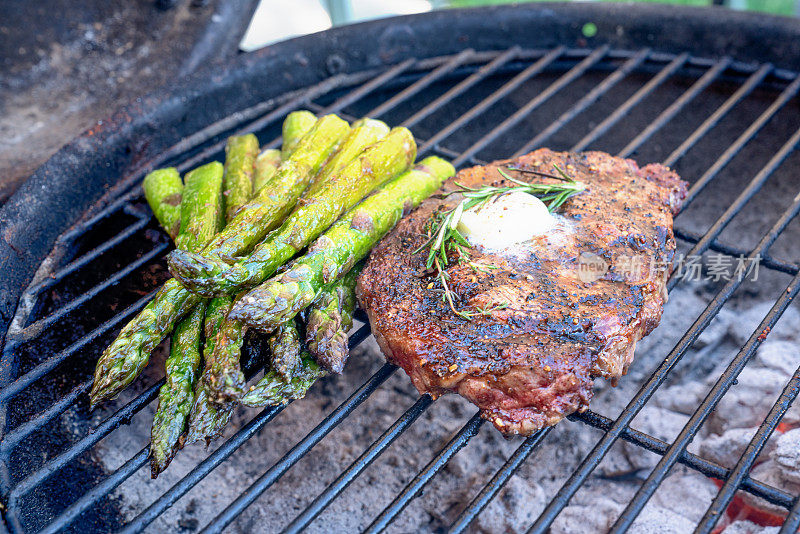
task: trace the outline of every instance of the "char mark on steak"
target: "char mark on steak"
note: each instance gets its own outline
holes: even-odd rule
[[[453,208],[460,199],[457,195],[429,199],[407,217],[374,249],[357,285],[360,303],[367,312],[376,338],[388,360],[404,368],[419,391],[435,397],[450,390],[468,398],[502,433],[527,435],[547,425],[553,425],[572,412],[586,410],[592,395],[592,379],[599,376],[616,382],[632,362],[636,342],[658,326],[666,296],[666,282],[674,252],[673,219],[686,195],[686,183],[668,168],[654,163],[641,168],[634,162],[599,152],[573,154],[541,149],[518,158],[462,170],[445,185],[445,191],[457,182],[468,186],[507,185],[498,168],[523,181],[553,182],[512,168],[552,173],[555,164],[586,186],[586,191],[569,199],[558,211],[559,223],[554,231],[499,252],[473,247],[469,260],[492,268],[476,269],[454,257],[446,271],[459,309],[491,310],[468,321],[454,314],[442,298],[442,285],[424,269],[428,250],[416,252],[426,241],[430,218],[438,210]]]

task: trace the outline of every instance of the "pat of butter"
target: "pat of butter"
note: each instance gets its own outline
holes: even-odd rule
[[[534,196],[521,191],[513,191],[463,212],[457,227],[460,233],[473,245],[479,245],[489,249],[500,250],[515,244],[520,243],[547,232],[555,226],[556,220],[543,202]]]

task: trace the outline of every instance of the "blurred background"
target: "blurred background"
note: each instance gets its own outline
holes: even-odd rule
[[[296,0],[288,2],[279,0],[261,0],[251,25],[241,44],[243,50],[252,50],[292,36],[302,35],[340,25],[388,16],[426,12],[432,10],[506,4],[516,4],[542,0],[513,1],[509,0]],[[738,10],[749,10],[787,16],[800,16],[800,0],[634,0],[638,2],[653,2],[679,5],[702,6],[716,5]],[[273,17],[276,9],[280,10],[284,17]]]
[[[397,15],[515,2],[498,0],[109,0],[1,0],[0,5],[0,205],[40,165],[61,146],[125,104],[139,105],[139,98],[203,67],[210,68],[242,51],[253,51],[275,42],[340,25]],[[749,10],[783,16],[799,16],[800,0],[665,0],[670,3],[726,9]]]

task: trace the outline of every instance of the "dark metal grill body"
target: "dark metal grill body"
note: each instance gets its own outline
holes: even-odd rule
[[[93,448],[156,398],[161,381],[140,386],[139,393],[102,416],[88,414],[86,397],[96,356],[126,320],[142,308],[166,276],[162,259],[169,245],[156,230],[138,185],[145,171],[158,165],[175,164],[182,171],[219,155],[227,135],[255,130],[263,142],[275,147],[281,121],[292,110],[304,108],[351,118],[367,115],[410,127],[420,141],[420,155],[439,154],[461,167],[546,146],[556,149],[599,149],[645,162],[661,161],[676,168],[692,185],[686,208],[676,221],[676,234],[691,254],[712,250],[732,256],[760,257],[781,287],[770,310],[673,443],[666,443],[629,426],[716,314],[749,283],[737,279],[714,288],[714,297],[621,413],[600,414],[589,411],[569,418],[602,430],[599,441],[530,528],[543,533],[620,438],[661,455],[661,460],[613,527],[615,532],[627,528],[677,462],[724,482],[698,531],[710,533],[739,489],[791,510],[782,532],[796,532],[800,520],[798,497],[748,476],[750,467],[800,390],[799,368],[737,464],[724,467],[685,450],[693,437],[800,289],[799,251],[788,229],[800,208],[800,181],[787,170],[800,140],[799,89],[800,31],[779,19],[753,19],[738,14],[653,7],[549,6],[449,12],[370,23],[285,43],[243,58],[219,72],[204,72],[172,92],[144,98],[58,153],[3,209],[3,330],[7,329],[0,368],[0,472],[4,525],[11,532],[113,530],[142,531],[257,432],[266,432],[283,407],[264,409],[129,523],[122,525],[109,495],[147,462],[147,446],[113,472],[105,473],[90,459]],[[231,503],[220,503],[220,513],[203,532],[220,532],[373,394],[397,369],[386,364],[267,471],[253,478],[251,486]],[[410,406],[285,528],[295,533],[310,523],[435,402],[425,395]],[[381,504],[366,532],[381,532],[437,476],[446,463],[477,434],[483,422],[476,413],[400,492]],[[552,431],[547,428],[526,439],[482,489],[476,491],[449,529],[463,532]],[[737,235],[747,210],[759,212],[758,239],[751,243]],[[715,222],[701,227],[692,222],[692,210],[713,211]],[[596,39],[581,36],[583,23],[594,22],[600,30]],[[360,343],[370,332],[366,324],[351,335],[351,346]]]

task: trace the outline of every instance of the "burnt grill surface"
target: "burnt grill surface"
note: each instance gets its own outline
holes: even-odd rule
[[[254,130],[266,146],[277,146],[281,121],[291,110],[307,108],[319,113],[335,112],[348,119],[368,115],[411,128],[420,143],[420,157],[436,153],[463,167],[545,146],[558,150],[598,149],[643,162],[661,162],[674,167],[692,186],[684,210],[675,221],[676,234],[688,254],[716,251],[732,256],[762,257],[766,283],[775,289],[774,305],[678,437],[668,444],[629,425],[721,308],[747,294],[747,280],[714,285],[708,307],[663,355],[664,359],[621,413],[600,414],[589,411],[569,418],[603,431],[595,446],[530,528],[543,533],[619,438],[659,454],[662,459],[614,526],[617,532],[629,526],[676,462],[725,482],[700,528],[709,533],[739,488],[790,510],[783,532],[796,532],[800,517],[796,496],[747,476],[750,467],[800,389],[800,369],[794,375],[737,465],[722,466],[686,451],[687,446],[713,408],[800,290],[798,228],[792,222],[800,207],[800,183],[791,171],[799,162],[795,150],[800,141],[799,74],[749,57],[708,57],[650,46],[622,47],[582,41],[581,46],[512,47],[500,50],[467,49],[452,55],[403,59],[391,65],[349,74],[333,74],[314,85],[288,93],[225,118],[177,144],[162,164],[176,164],[181,171],[221,156],[225,136]],[[147,446],[113,472],[104,472],[92,456],[97,444],[112,433],[124,433],[131,418],[155,400],[161,381],[139,378],[133,394],[89,414],[87,396],[95,359],[125,321],[142,308],[167,275],[163,259],[170,246],[152,219],[138,185],[145,170],[127,175],[90,215],[60,235],[53,250],[22,295],[3,347],[3,387],[0,391],[0,477],[5,525],[13,532],[143,530],[257,432],[265,431],[284,408],[268,408],[257,415],[126,526],[110,494],[147,463]],[[337,408],[270,469],[253,477],[252,485],[232,503],[220,503],[220,515],[205,529],[219,533],[384,384],[397,369],[385,364]],[[435,402],[424,396],[408,406],[369,449],[359,452],[336,480],[285,528],[294,533],[305,527]],[[385,529],[478,431],[484,422],[475,414],[396,496],[377,507],[369,533]],[[463,532],[551,431],[546,429],[526,439],[493,478],[467,503],[449,531]],[[350,336],[353,347],[369,336],[366,324]],[[260,352],[254,340],[249,353]],[[673,276],[670,289],[681,281]]]

